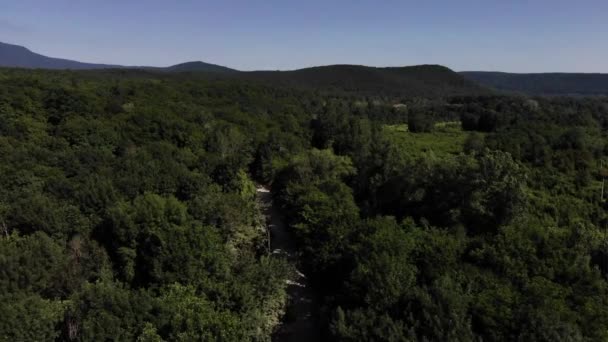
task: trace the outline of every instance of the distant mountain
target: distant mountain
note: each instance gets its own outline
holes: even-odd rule
[[[213,73],[215,77],[224,77],[255,81],[268,82],[275,85],[302,87],[343,92],[352,94],[367,95],[379,94],[397,96],[419,96],[430,97],[490,93],[488,89],[443,66],[435,65],[424,65],[404,67],[390,67],[382,68],[354,65],[338,65],[322,66],[289,71],[262,71],[242,72],[222,66],[198,61],[179,64],[164,68],[140,66],[131,66],[85,63],[71,60],[48,57],[33,52],[22,46],[0,43],[0,67],[11,67],[49,69],[72,69],[76,70],[99,69],[134,69],[153,72],[200,72],[203,78],[205,73]]]
[[[474,72],[461,72],[460,74],[471,80],[478,82],[482,85],[500,90],[512,92],[518,92],[535,95],[608,95],[608,74],[580,73],[540,73],[522,74],[495,72]]]
[[[210,72],[232,72],[237,71],[222,66],[200,62],[188,62],[164,68],[137,66],[128,66],[104,64],[86,63],[65,59],[49,57],[35,53],[28,49],[22,46],[4,43],[0,42],[0,67],[12,67],[42,69],[63,69],[80,70],[103,69],[121,69],[125,68],[158,70],[162,71],[181,72],[199,71]]]
[[[487,93],[491,92],[448,68],[438,65],[425,65],[402,67],[388,67],[382,68],[354,65],[331,65],[287,71],[259,71],[240,73],[236,76],[238,77],[267,81],[272,83],[321,89],[336,89],[351,93],[366,94],[387,94],[401,96],[436,96]]]
[[[166,71],[179,72],[227,72],[229,73],[233,72],[237,72],[237,70],[222,66],[214,64],[207,63],[199,61],[193,62],[188,62],[175,65],[165,68],[160,68]]]
[[[35,53],[24,47],[0,42],[0,66],[5,67],[35,68],[46,69],[95,69],[116,68],[121,66],[112,65],[85,63],[71,60],[48,57]]]

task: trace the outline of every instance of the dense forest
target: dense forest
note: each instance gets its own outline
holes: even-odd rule
[[[338,82],[320,91],[315,83],[303,88],[269,79],[217,78],[138,71],[95,71],[83,72],[0,69],[0,340],[13,341],[177,341],[269,341],[288,312],[287,282],[295,268],[284,257],[269,252],[265,218],[256,197],[256,184],[268,185],[299,247],[303,268],[319,296],[321,335],[328,341],[608,341],[608,219],[603,182],[607,174],[608,99],[604,98],[533,97],[495,94],[466,82],[409,91],[400,82],[378,87],[376,78],[362,89]],[[373,76],[386,78],[386,70]]]

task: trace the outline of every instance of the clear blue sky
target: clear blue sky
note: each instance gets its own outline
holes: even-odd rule
[[[608,0],[462,0],[428,1],[286,0],[223,0],[219,1],[191,0],[0,0],[0,41],[22,45],[42,54],[85,61],[135,65],[164,66],[192,60],[200,60],[245,70],[262,69],[292,69],[310,66],[342,63],[381,66],[397,66],[429,63],[445,65],[456,70],[494,70],[516,72],[608,72]]]

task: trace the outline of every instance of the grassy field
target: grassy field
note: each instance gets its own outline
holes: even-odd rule
[[[459,154],[463,149],[463,145],[468,133],[463,131],[459,122],[442,122],[436,124],[433,132],[427,133],[415,133],[409,132],[407,124],[391,125],[385,126],[386,134],[390,137],[400,146],[402,146],[404,152],[410,156],[414,157],[424,153],[432,152],[438,157],[445,156],[451,154]]]

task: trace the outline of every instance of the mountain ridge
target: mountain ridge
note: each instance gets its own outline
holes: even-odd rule
[[[177,72],[195,71],[216,72],[233,72],[237,70],[214,64],[198,61],[193,61],[181,63],[165,67],[137,66],[129,66],[113,64],[95,63],[81,62],[75,60],[51,57],[36,53],[23,46],[0,42],[0,67],[35,69],[80,70],[113,69],[142,69]]]
[[[608,95],[608,74],[600,73],[575,73],[559,72],[537,73],[514,73],[495,71],[467,71],[455,72],[445,66],[429,64],[398,67],[378,67],[350,64],[340,64],[317,66],[285,71],[262,70],[256,71],[241,71],[224,66],[200,61],[189,61],[165,67],[139,66],[81,62],[69,59],[50,57],[37,53],[23,46],[0,42],[0,67],[35,69],[73,70],[129,69],[176,73],[207,73],[225,77],[268,82],[279,85],[318,88],[337,88],[346,92],[365,94],[377,92],[416,96],[423,94],[446,95],[461,95],[492,92],[521,93],[529,95],[570,95],[589,96]]]
[[[285,71],[255,71],[238,73],[238,76],[247,79],[251,79],[289,86],[297,86],[322,89],[337,88],[346,92],[365,95],[377,93],[390,94],[396,96],[425,96],[464,95],[482,93],[489,93],[489,91],[448,68],[444,66],[431,64],[399,67],[376,67],[347,64],[337,64]]]
[[[187,62],[165,67],[130,66],[86,63],[70,60],[47,57],[33,52],[26,48],[16,45],[0,43],[0,66],[11,67],[49,69],[92,70],[109,69],[178,73],[197,73],[203,77],[228,78],[247,81],[266,82],[274,85],[307,88],[315,88],[320,90],[362,95],[389,94],[397,97],[410,96],[429,96],[466,95],[482,93],[488,93],[489,91],[444,66],[436,65],[423,65],[399,67],[375,67],[359,65],[345,64],[318,66],[287,71],[241,71],[223,66],[199,61]]]
[[[464,71],[459,73],[465,77],[482,85],[496,89],[500,91],[513,92],[518,92],[533,95],[581,95],[585,96],[602,95],[608,95],[608,74],[602,73],[571,73],[559,72],[537,73],[514,73],[490,71]]]
[[[105,64],[88,63],[72,60],[45,56],[34,52],[23,46],[0,42],[0,66],[5,67],[33,68],[46,69],[71,69],[75,70],[92,69],[100,69],[117,68],[122,67],[117,65]]]
[[[215,64],[198,61],[191,61],[173,65],[165,68],[160,68],[166,71],[181,72],[201,71],[208,72],[229,72],[227,73],[239,72],[238,70]]]

